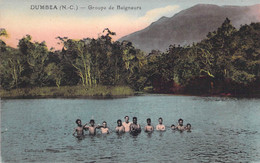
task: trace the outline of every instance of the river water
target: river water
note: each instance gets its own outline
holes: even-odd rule
[[[164,95],[146,95],[117,99],[105,99],[101,100],[89,99],[30,99],[8,100],[1,100],[1,156],[2,162],[150,162],[251,162],[260,162],[260,99],[241,99],[231,98],[209,97],[178,96]],[[114,131],[108,135],[103,135],[98,132],[96,136],[87,135],[84,139],[80,140],[72,136],[73,130],[76,126],[75,119],[80,118],[83,124],[93,118],[97,124],[101,124],[105,119],[111,131],[115,130],[117,119],[123,119],[126,114],[131,118],[135,115],[138,119],[138,123],[144,128],[147,118],[151,118],[154,126],[158,123],[158,118],[162,117],[167,128],[165,132],[160,132],[156,131],[150,134],[143,132],[137,136],[132,136],[128,133],[121,135],[117,135]],[[172,131],[170,128],[171,123],[176,125],[179,118],[184,119],[184,124],[191,123],[192,127],[192,132],[184,132]]]

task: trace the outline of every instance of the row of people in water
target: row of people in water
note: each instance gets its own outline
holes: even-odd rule
[[[101,124],[103,125],[95,125],[95,122],[92,118],[89,123],[90,124],[87,123],[83,125],[82,124],[80,119],[77,119],[76,122],[77,126],[74,130],[73,135],[76,136],[83,136],[84,134],[84,130],[88,130],[90,135],[95,135],[96,133],[96,129],[100,129],[102,134],[108,134],[110,133],[110,129],[108,127],[106,122],[105,121]],[[117,127],[115,128],[115,132],[119,134],[127,132],[129,132],[132,134],[138,134],[141,132],[141,128],[140,124],[137,123],[137,118],[135,117],[133,117],[133,122],[129,122],[129,117],[127,116],[125,116],[125,122],[122,123],[121,119],[117,120]],[[171,125],[171,129],[174,130],[184,131],[191,132],[191,124],[188,123],[185,127],[183,124],[183,119],[179,119],[176,127],[173,123],[173,125]],[[163,119],[159,117],[158,122],[159,122],[155,129],[159,131],[165,131],[166,129],[165,125],[163,123]],[[154,131],[154,128],[151,123],[151,119],[149,117],[147,120],[147,124],[144,129],[145,132],[150,132]]]

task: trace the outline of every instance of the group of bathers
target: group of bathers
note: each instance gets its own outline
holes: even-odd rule
[[[84,135],[84,131],[88,131],[90,135],[95,135],[96,133],[96,129],[100,129],[101,133],[104,134],[108,134],[111,132],[107,125],[107,121],[103,121],[102,125],[95,125],[95,121],[92,119],[91,118],[90,122],[83,125],[82,124],[80,119],[77,119],[76,122],[77,126],[74,131],[73,135],[75,136],[76,132],[77,133],[76,137],[82,136]],[[140,124],[137,123],[137,117],[133,117],[133,122],[129,122],[129,116],[125,116],[124,119],[126,120],[122,123],[121,119],[117,120],[117,125],[115,129],[115,132],[119,134],[123,133],[128,132],[131,134],[137,135],[138,134],[141,132],[141,128]],[[158,123],[155,128],[155,130],[151,123],[151,119],[149,117],[147,120],[147,124],[144,128],[144,131],[147,132],[153,132],[154,130],[161,131],[165,131],[166,129],[165,125],[163,124],[163,120],[161,117],[158,119]],[[183,123],[183,119],[179,119],[177,125],[172,124],[170,127],[173,130],[184,131],[191,132],[191,125],[189,122],[188,124],[184,126]]]

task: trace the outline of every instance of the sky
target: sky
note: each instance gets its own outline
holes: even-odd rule
[[[42,42],[44,40],[49,48],[53,47],[58,50],[61,46],[57,44],[58,40],[56,38],[57,36],[64,37],[68,37],[72,39],[92,38],[96,38],[101,35],[104,28],[108,28],[112,31],[117,33],[113,40],[116,40],[126,35],[145,28],[163,16],[170,17],[183,10],[198,4],[213,4],[221,6],[227,5],[240,6],[248,6],[260,3],[259,0],[0,0],[0,28],[6,28],[9,37],[2,38],[9,46],[16,47],[20,39],[28,34],[32,36],[33,41]],[[117,6],[124,7],[137,7],[137,10],[130,10],[118,9]],[[44,5],[45,9],[38,9],[40,5]],[[53,9],[47,9],[47,7],[51,8]]]

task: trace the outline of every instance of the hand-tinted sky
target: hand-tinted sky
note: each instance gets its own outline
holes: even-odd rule
[[[118,34],[114,37],[115,41],[123,36],[142,29],[148,26],[153,22],[164,16],[170,17],[182,10],[193,6],[197,4],[204,4],[229,5],[246,6],[258,4],[260,0],[0,0],[0,28],[5,28],[10,36],[4,39],[8,45],[15,47],[20,39],[27,34],[30,34],[33,38],[33,40],[41,42],[45,40],[49,48],[54,47],[58,48],[57,43],[57,36],[79,39],[88,37],[92,38],[92,37],[96,38],[101,35],[104,28],[108,28]],[[36,10],[34,5],[57,5],[58,10]],[[142,10],[117,10],[117,5],[124,6],[135,7],[140,6]],[[61,10],[58,8],[62,5],[72,6],[78,10]],[[91,10],[87,7],[91,6],[99,8],[99,9]],[[100,7],[106,7],[104,11],[99,11]],[[111,6],[115,7],[114,10],[109,10],[110,5]]]

